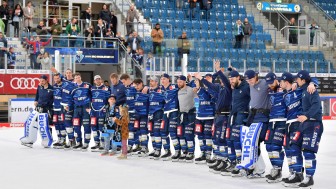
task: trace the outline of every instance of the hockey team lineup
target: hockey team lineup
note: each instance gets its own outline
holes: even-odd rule
[[[242,77],[234,68],[221,68],[219,60],[214,60],[215,73],[203,76],[199,73],[177,77],[177,84],[171,83],[174,77],[164,73],[160,77],[150,76],[148,87],[145,81],[137,78],[133,80],[128,74],[119,75],[114,73],[110,74],[111,86],[105,86],[100,75],[95,76],[93,85],[82,81],[80,73],[74,73],[69,69],[63,74],[52,68],[54,84],[49,84],[49,79],[46,75],[41,76],[35,99],[35,110],[32,110],[24,125],[24,135],[20,140],[22,145],[33,149],[40,133],[43,148],[49,148],[78,151],[91,151],[103,156],[116,156],[120,160],[152,159],[158,161],[166,161],[192,163],[208,166],[210,172],[227,177],[239,177],[264,180],[265,185],[276,185],[291,188],[312,188],[314,184],[314,177],[317,166],[316,156],[323,131],[321,100],[317,91],[318,83],[305,69],[295,73],[283,72],[280,78],[270,71],[263,80],[254,70],[247,70]],[[264,159],[269,160],[272,166],[270,170],[266,170]],[[268,158],[262,157],[261,148],[266,148]],[[289,177],[283,177],[283,169],[289,170]],[[195,98],[199,101],[195,106]],[[52,137],[57,135],[57,141]],[[196,156],[198,149],[200,154]]]

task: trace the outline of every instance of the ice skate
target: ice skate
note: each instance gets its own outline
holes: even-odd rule
[[[179,150],[174,152],[176,153],[171,157],[173,163],[174,162],[178,162],[180,157],[181,157],[181,151]]]
[[[281,174],[282,170],[279,168],[272,168],[270,174],[265,176],[267,178],[266,182],[271,183],[276,183],[281,182],[282,172]]]
[[[139,152],[140,152],[142,148],[138,145],[135,145],[132,150],[131,155],[133,156],[137,156]]]
[[[171,155],[172,155],[170,150],[165,150],[164,154],[161,156],[161,159],[164,161],[169,161],[171,159]]]
[[[33,147],[33,143],[25,143],[21,142],[21,145],[31,148]]]
[[[149,153],[148,154],[149,159],[154,159],[155,150],[154,150]]]
[[[313,184],[314,186],[314,181],[312,176],[306,176],[304,180],[298,185],[300,188],[312,188]]]
[[[205,153],[202,153],[201,156],[195,159],[195,164],[205,164],[207,159],[206,160],[206,156]]]
[[[82,142],[78,142],[73,148],[74,151],[80,151],[83,146],[83,143]]]
[[[65,143],[64,150],[68,150],[73,149],[73,148],[75,145],[75,141],[73,140],[69,140],[69,141],[66,145]]]
[[[142,147],[140,151],[139,151],[137,155],[139,156],[137,157],[147,157],[148,155],[148,151],[147,147]]]
[[[185,161],[188,163],[193,163],[194,157],[194,153],[190,152],[186,155]]]
[[[294,172],[289,178],[288,176],[288,180],[287,180],[282,184],[286,187],[293,188],[299,188],[299,186],[298,186],[303,180],[303,174],[301,173],[296,173]]]
[[[98,142],[96,142],[95,145],[90,148],[91,150],[91,152],[98,152],[98,151],[100,147],[100,143]]]
[[[85,152],[88,150],[89,144],[88,143],[84,143],[81,149],[84,153]]]
[[[159,160],[161,155],[161,150],[155,150],[153,157],[154,160]]]

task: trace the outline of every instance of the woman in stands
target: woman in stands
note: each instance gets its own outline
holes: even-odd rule
[[[21,6],[19,5],[21,4],[17,4],[16,3],[15,8],[12,14],[12,24],[14,27],[14,37],[18,37],[19,35],[19,27],[20,19],[21,19],[23,15],[23,11]]]

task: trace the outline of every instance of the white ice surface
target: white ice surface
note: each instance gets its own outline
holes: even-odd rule
[[[0,189],[65,189],[69,188],[74,189],[119,189],[138,188],[173,189],[207,189],[256,188],[260,189],[265,188],[284,188],[280,183],[276,184],[267,184],[264,179],[253,179],[224,177],[209,172],[207,166],[183,163],[179,163],[156,161],[144,158],[131,157],[127,160],[121,161],[113,157],[101,157],[98,153],[70,151],[43,148],[40,144],[40,139],[35,143],[34,148],[28,148],[21,145],[19,139],[23,134],[23,128],[0,128]],[[320,150],[317,156],[317,170],[314,178],[315,182],[314,188],[323,189],[336,188],[336,121],[324,121],[324,131],[320,146]],[[270,163],[264,148],[262,149],[267,167],[268,172],[270,168]],[[284,168],[284,175],[288,175],[288,169]],[[199,155],[199,147],[195,152]]]

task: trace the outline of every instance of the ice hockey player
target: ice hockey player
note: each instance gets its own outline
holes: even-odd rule
[[[164,100],[164,95],[160,85],[159,86],[159,81],[157,77],[153,76],[150,79],[149,99],[149,103],[148,124],[148,131],[150,132],[151,136],[152,145],[154,149],[154,151],[149,154],[150,159],[152,157],[156,160],[160,159],[161,154],[162,142],[160,132],[160,128],[163,116],[163,110],[165,101]]]
[[[215,112],[215,119],[214,140],[213,142],[214,146],[214,153],[216,157],[215,161],[209,164],[210,171],[214,172],[214,173],[218,174],[230,165],[229,164],[227,149],[227,145],[225,136],[226,128],[228,120],[228,116],[230,112],[230,108],[232,99],[232,91],[229,80],[225,76],[220,67],[220,63],[218,60],[214,62],[215,68],[220,79],[220,85],[213,84],[202,78],[200,74],[196,72],[195,77],[200,80],[201,80],[203,84],[211,90],[216,91],[217,97],[216,95]]]
[[[140,157],[146,157],[148,154],[148,126],[147,128],[148,117],[149,99],[148,90],[144,90],[145,86],[142,80],[143,79],[135,79],[133,82],[135,88],[137,92],[135,97],[135,101],[134,105],[135,109],[135,120],[134,127],[138,129],[140,133],[139,134],[139,138],[141,149],[136,155]]]
[[[193,162],[194,156],[195,147],[194,134],[195,127],[196,111],[194,98],[198,96],[194,92],[192,87],[186,85],[186,77],[182,75],[177,78],[177,83],[179,90],[178,89],[179,111],[179,116],[177,130],[177,135],[179,139],[182,152],[181,151],[177,152],[177,156],[172,157],[172,162],[180,161]]]
[[[90,120],[90,116],[88,112],[86,111],[90,108],[91,96],[91,84],[82,81],[80,73],[75,73],[74,75],[74,79],[76,88],[72,91],[72,95],[74,103],[74,107],[73,124],[75,132],[75,135],[77,143],[73,148],[75,150],[81,150],[86,151],[88,148],[90,142],[91,136]],[[84,128],[84,143],[83,145],[81,128],[82,124]]]
[[[93,136],[95,143],[95,145],[91,147],[91,151],[95,152],[96,151],[103,151],[104,149],[104,138],[100,136],[103,131],[104,124],[106,116],[106,107],[108,103],[108,98],[110,95],[110,91],[108,87],[103,84],[102,79],[100,75],[96,75],[95,77],[94,75],[94,81],[95,85],[91,87],[91,93],[92,97],[91,102],[91,107],[87,109],[87,110],[90,115],[90,124],[92,131]]]
[[[299,188],[311,187],[314,183],[313,177],[315,173],[316,167],[316,156],[323,131],[322,116],[322,112],[321,101],[318,92],[310,93],[307,90],[308,86],[311,82],[311,78],[309,72],[305,70],[300,70],[296,76],[297,77],[296,81],[298,85],[302,91],[302,114],[298,115],[297,119],[301,124],[296,128],[295,135],[291,139],[289,148],[292,153],[292,165],[293,171],[289,178],[285,182],[285,186],[290,187],[301,187]],[[305,159],[305,169],[306,175],[304,180],[303,178],[302,168],[303,164],[303,160],[302,153]]]
[[[139,132],[140,132],[138,128],[135,128],[135,97],[137,92],[133,85],[133,83],[131,80],[130,76],[127,74],[123,74],[120,76],[120,80],[126,88],[125,91],[126,101],[127,107],[128,105],[129,121],[128,125],[129,123],[128,129],[129,127],[128,147],[128,154],[136,154],[142,149],[139,145]]]
[[[232,99],[231,112],[229,117],[229,121],[226,133],[228,146],[228,156],[230,161],[230,165],[225,170],[220,173],[224,176],[232,175],[231,174],[232,171],[237,171],[236,165],[240,163],[241,159],[242,149],[240,139],[240,128],[244,123],[248,115],[250,96],[250,91],[248,83],[242,78],[236,70],[231,70],[228,75],[232,90]]]
[[[285,96],[287,89],[279,86],[289,86],[288,90],[290,90],[293,81],[293,77],[291,73],[284,72],[280,78],[280,84],[273,72],[271,72],[266,75],[265,80],[269,87],[270,91],[270,100],[271,106],[269,118],[269,123],[265,138],[266,149],[270,160],[272,165],[272,170],[271,168],[270,174],[266,175],[267,182],[272,183],[281,181],[282,173],[282,168],[284,157],[283,142],[285,134],[286,128],[286,111]]]
[[[195,134],[197,134],[199,142],[201,153],[200,157],[196,158],[195,161],[196,164],[202,164],[207,162],[205,161],[211,158],[212,148],[212,127],[214,123],[214,104],[212,101],[212,97],[201,82],[200,80],[196,79],[195,81],[197,93],[199,101],[199,104],[196,116],[195,127]],[[210,77],[212,80],[211,75],[209,75],[205,77]]]
[[[53,121],[56,131],[58,139],[52,146],[56,149],[63,149],[66,143],[66,132],[64,122],[64,112],[62,104],[61,106],[62,98],[62,89],[64,85],[62,81],[61,76],[58,72],[53,76],[55,84],[53,85],[54,91],[53,97],[54,95],[53,110],[54,114],[53,115]]]
[[[173,156],[172,158],[174,159],[179,156],[179,152],[181,149],[179,141],[177,137],[178,111],[179,106],[178,101],[178,86],[175,84],[171,84],[170,81],[170,76],[166,73],[161,76],[161,82],[162,88],[165,98],[164,110],[164,114],[160,129],[161,136],[163,148],[164,148],[164,154],[161,155],[161,159],[165,161],[170,160],[172,153],[171,155],[170,146],[170,141],[168,137],[168,133],[169,133],[171,141],[172,141],[174,148],[176,152]]]

